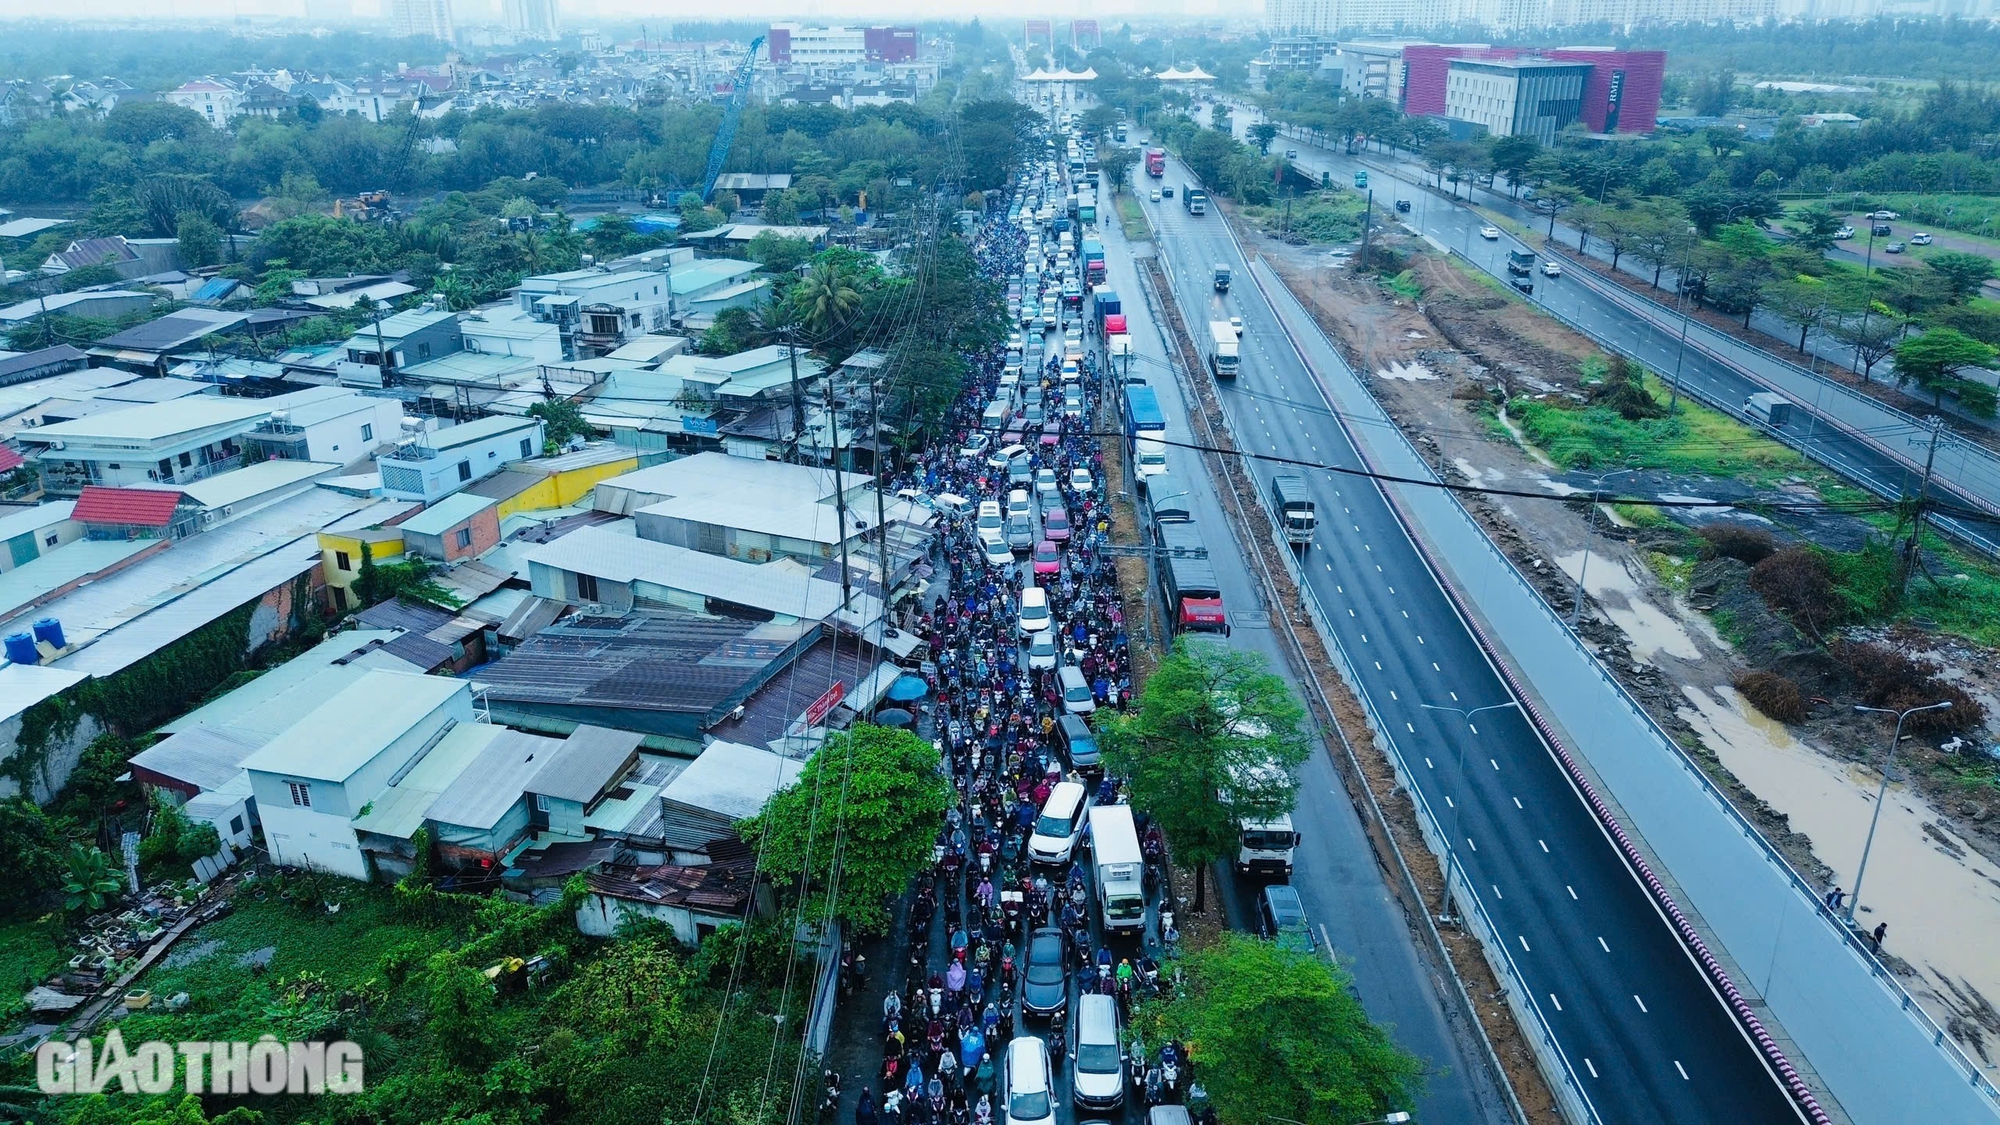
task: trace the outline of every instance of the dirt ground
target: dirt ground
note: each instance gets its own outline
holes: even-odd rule
[[[1634,527],[1608,507],[1595,511],[1574,496],[1595,487],[1593,479],[1559,469],[1537,450],[1501,438],[1479,409],[1497,384],[1516,394],[1576,395],[1579,360],[1597,353],[1592,343],[1428,254],[1408,263],[1426,290],[1421,302],[1400,298],[1318,254],[1263,243],[1260,247],[1417,445],[1454,481],[1517,490],[1548,490],[1550,500],[1469,496],[1467,506],[1559,612],[1572,609],[1579,570],[1588,589],[1580,631],[1610,669],[1807,878],[1828,888],[1851,879],[1872,808],[1885,729],[1854,711],[1853,681],[1747,587],[1747,568],[1727,559],[1696,562],[1683,527]],[[1942,748],[1929,737],[1905,739],[1857,919],[1893,923],[1884,958],[1936,1019],[1990,1069],[2000,1022],[1987,998],[2000,990],[2000,956],[1990,938],[2000,924],[2000,825],[1991,788],[1969,788],[1954,781],[1977,747]],[[1947,677],[2000,713],[1996,653],[1908,630],[1876,638],[1939,661]],[[1812,697],[1807,721],[1789,727],[1758,714],[1730,684],[1753,665],[1793,675]],[[1733,499],[1751,491],[1745,482],[1650,471],[1621,477],[1616,487],[1627,494]],[[1856,517],[1821,515],[1792,527],[1762,523],[1776,535],[1853,549],[1872,529]],[[1719,610],[1741,648],[1722,637],[1711,616]],[[1687,576],[1670,587],[1661,570]]]

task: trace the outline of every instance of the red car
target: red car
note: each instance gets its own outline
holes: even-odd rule
[[[1069,518],[1065,508],[1053,505],[1043,516],[1043,531],[1047,540],[1057,543],[1066,541],[1072,536]]]
[[[1054,542],[1048,539],[1043,539],[1036,544],[1033,553],[1033,572],[1037,575],[1051,575],[1060,573],[1061,565],[1059,550]]]

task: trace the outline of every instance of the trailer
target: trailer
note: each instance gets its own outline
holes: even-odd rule
[[[1287,541],[1295,545],[1310,545],[1316,526],[1316,516],[1314,504],[1303,477],[1292,474],[1280,474],[1274,478],[1272,486],[1273,505],[1285,532]]]
[[[1194,523],[1175,523],[1156,526],[1159,543],[1157,558],[1158,579],[1170,631],[1175,634],[1186,632],[1209,632],[1228,636],[1231,631],[1215,571],[1206,556],[1206,548]]]
[[[1126,386],[1123,397],[1124,429],[1134,477],[1142,479],[1165,471],[1165,419],[1156,394],[1150,386],[1135,384]]]
[[[1156,179],[1163,178],[1165,170],[1165,151],[1157,146],[1146,150],[1144,158],[1146,174],[1150,177]]]
[[[1187,213],[1195,215],[1205,215],[1207,208],[1207,198],[1203,190],[1189,183],[1184,182],[1181,190],[1183,207]]]

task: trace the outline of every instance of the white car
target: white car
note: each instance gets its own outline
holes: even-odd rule
[[[1007,469],[1016,458],[1028,453],[1027,446],[1020,444],[1012,444],[996,450],[988,457],[987,462],[988,467],[998,469]],[[990,501],[998,510],[998,501]]]
[[[980,541],[984,559],[991,566],[1005,566],[1014,562],[1014,556],[1004,538],[982,535]]]
[[[1089,469],[1081,467],[1074,467],[1070,472],[1069,483],[1072,490],[1081,493],[1089,493],[1093,486],[1093,480]]]
[[[1027,489],[1014,489],[1009,494],[1006,505],[1006,516],[1009,518],[1032,515],[1031,503]]]
[[[1498,240],[1502,234],[1499,229],[1490,225],[1480,227],[1479,233],[1482,238],[1488,240]]]
[[[1548,278],[1559,278],[1562,274],[1562,267],[1558,262],[1551,260],[1544,260],[1541,265],[1541,272]]]
[[[1030,638],[1027,648],[1027,665],[1032,670],[1053,670],[1057,667],[1058,647],[1053,630],[1043,630],[1036,633]]]
[[[1018,631],[1025,638],[1031,638],[1038,633],[1051,632],[1053,622],[1048,602],[1047,591],[1039,587],[1027,586],[1021,592],[1017,618]]]
[[[1056,1125],[1056,1106],[1047,1047],[1043,1040],[1030,1036],[1021,1036],[1008,1041],[1003,1067],[1003,1094],[999,1119],[1002,1125]]]
[[[1917,233],[1910,236],[1909,241],[1909,245],[1931,245],[1934,241],[1932,233]]]
[[[1244,332],[1244,326],[1240,315],[1233,315],[1229,318],[1229,322],[1236,335],[1240,338]]]
[[[983,539],[1001,536],[1003,519],[999,503],[992,500],[980,501],[976,518],[976,530]]]
[[[1150,201],[1156,203],[1162,201],[1162,194],[1160,189],[1155,188],[1150,191]]]

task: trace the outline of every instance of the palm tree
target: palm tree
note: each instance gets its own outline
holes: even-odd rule
[[[73,844],[68,856],[63,885],[66,909],[75,912],[94,913],[103,909],[116,898],[124,884],[108,858],[100,849],[82,844]]]
[[[791,297],[798,320],[813,339],[823,341],[840,331],[862,302],[862,295],[851,274],[841,263],[823,260],[815,263],[807,274],[793,286]]]

